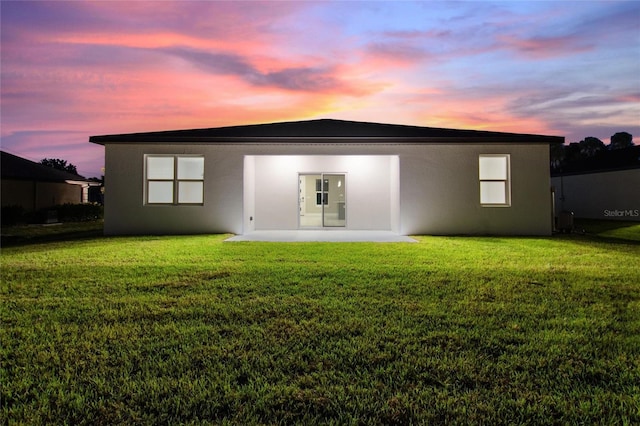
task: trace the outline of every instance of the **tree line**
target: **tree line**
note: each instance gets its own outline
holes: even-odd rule
[[[607,152],[616,151],[634,146],[633,137],[629,132],[619,132],[611,136],[611,141],[609,145],[605,145],[603,141],[595,137],[587,137],[579,142],[573,142],[568,145],[560,144],[551,145],[550,150],[551,171],[557,171],[568,165],[578,163],[590,159]]]
[[[72,164],[67,162],[66,160],[54,158],[45,158],[40,161],[40,164],[59,170],[68,172],[74,174],[78,174],[76,166]]]
[[[40,160],[39,164],[54,168],[55,169],[75,174],[81,177],[77,172],[77,168],[74,164],[70,163],[63,159],[53,158],[45,158]],[[97,182],[104,184],[104,176],[100,177],[92,177],[87,180]]]

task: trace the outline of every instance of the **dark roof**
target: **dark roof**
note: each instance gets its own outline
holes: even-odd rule
[[[0,169],[2,178],[55,182],[64,182],[69,180],[78,181],[87,181],[84,177],[68,172],[55,169],[8,153],[0,150]]]
[[[610,151],[606,150],[598,152],[594,156],[586,158],[581,158],[563,163],[561,167],[557,169],[552,169],[552,176],[593,173],[621,170],[635,169],[640,168],[640,145],[624,148]]]
[[[90,142],[103,145],[110,143],[172,143],[187,142],[196,143],[217,142],[221,143],[244,142],[274,143],[276,139],[281,142],[329,141],[346,143],[353,142],[412,142],[417,143],[448,142],[493,142],[564,143],[564,137],[467,130],[461,130],[401,125],[325,119],[313,120],[199,129],[96,136],[90,137]]]

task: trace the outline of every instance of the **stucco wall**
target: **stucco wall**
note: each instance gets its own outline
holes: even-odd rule
[[[487,145],[430,145],[423,147],[409,147],[400,158],[400,179],[401,195],[400,210],[401,234],[502,234],[549,235],[552,229],[550,184],[548,160],[548,146],[491,144]],[[511,164],[511,207],[481,207],[478,171],[478,157],[482,154],[510,154]]]
[[[2,194],[2,206],[13,205],[20,205],[27,211],[31,211],[67,203],[77,204],[82,202],[82,190],[81,186],[55,182],[41,182],[21,180],[3,179],[1,188]]]
[[[346,202],[346,228],[356,230],[391,230],[391,193],[396,194],[398,189],[393,190],[390,186],[392,181],[390,174],[391,156],[368,156],[356,155],[328,156],[316,155],[312,156],[255,156],[255,213],[256,229],[298,229],[298,174],[324,173],[345,174]],[[325,211],[337,215],[337,203],[330,202]],[[308,196],[315,198],[315,180],[310,180],[310,188]],[[318,206],[317,213],[322,210]]]
[[[105,152],[105,234],[179,234],[202,233],[243,233],[243,167],[244,155],[237,147],[229,146],[216,147],[205,145],[163,145],[158,146],[146,145],[123,145],[107,146]],[[144,155],[153,154],[203,154],[205,158],[205,167],[204,206],[188,205],[177,206],[167,205],[145,205],[143,189]]]
[[[285,201],[259,198],[266,193],[259,188],[270,179],[267,169],[258,166],[261,156],[281,156],[282,167],[294,172],[348,172],[345,167],[326,167],[330,170],[307,170],[287,161],[287,156],[383,156],[388,164],[381,169],[371,168],[369,175],[363,174],[361,178],[370,181],[375,176],[386,176],[384,184],[364,185],[356,196],[372,199],[383,194],[384,198],[376,207],[377,213],[371,216],[371,205],[349,204],[347,229],[391,229],[403,234],[504,234],[547,235],[551,233],[551,200],[547,145],[529,144],[296,144],[285,143],[270,145],[245,143],[241,144],[165,144],[159,145],[129,144],[107,145],[106,152],[105,228],[107,234],[139,234],[243,232],[260,227],[260,219],[265,213],[270,217],[281,216],[283,229],[295,229],[297,225],[297,179],[286,180],[287,192],[295,195]],[[177,154],[201,154],[205,156],[204,206],[145,206],[143,201],[143,175],[144,155],[152,153]],[[492,153],[511,154],[511,207],[481,207],[479,200],[478,155]],[[353,172],[349,172],[348,189],[356,189],[359,184]],[[396,189],[379,190],[381,185]],[[251,197],[252,184],[255,196]]]
[[[244,156],[244,161],[243,182],[244,186],[243,203],[243,211],[242,215],[244,227],[243,228],[244,233],[250,232],[255,230],[255,220],[252,213],[255,212],[255,156]]]
[[[640,221],[640,196],[638,195],[640,186],[640,169],[573,175],[552,178],[552,184],[555,189],[555,195],[556,215],[563,210],[573,211],[575,217],[596,219]]]

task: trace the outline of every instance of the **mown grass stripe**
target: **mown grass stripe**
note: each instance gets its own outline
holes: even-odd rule
[[[326,424],[549,424],[631,424],[640,422],[640,250],[635,242],[603,240],[586,234],[543,238],[417,237],[419,244],[315,243],[222,243],[227,236],[119,237],[38,243],[3,248],[0,290],[0,378],[2,423],[129,424],[133,423]]]

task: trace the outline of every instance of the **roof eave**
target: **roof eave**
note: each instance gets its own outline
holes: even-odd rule
[[[69,179],[64,181],[66,183],[74,185],[89,186],[99,186],[102,184],[95,182],[91,182],[87,180],[73,180]]]
[[[449,143],[453,144],[478,143],[538,143],[545,144],[564,143],[564,137],[538,135],[506,134],[463,136],[417,137],[350,137],[346,136],[336,137],[309,137],[305,136],[297,137],[204,137],[193,136],[171,137],[163,137],[159,135],[133,135],[91,136],[89,141],[98,145],[115,144],[180,144],[184,143],[205,144],[297,144],[302,143],[313,144],[416,144]]]

